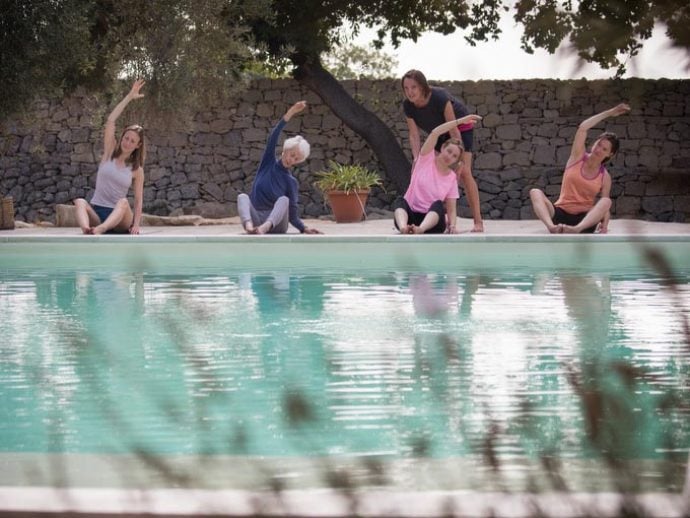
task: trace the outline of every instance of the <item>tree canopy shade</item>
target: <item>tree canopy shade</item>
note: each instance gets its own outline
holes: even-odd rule
[[[523,26],[522,47],[526,52],[533,52],[534,48],[543,48],[552,53],[564,42],[585,61],[596,63],[605,69],[615,68],[618,77],[625,72],[628,59],[637,55],[645,40],[650,39],[655,23],[666,25],[666,34],[672,44],[690,50],[690,4],[685,0],[664,0],[660,1],[638,0],[583,0],[578,2],[549,0],[518,0],[515,5],[515,20]]]
[[[173,109],[182,105],[192,110],[196,101],[222,98],[242,88],[241,73],[246,63],[253,59],[248,43],[252,39],[242,20],[257,16],[270,20],[268,1],[254,0],[245,4],[228,0],[0,0],[0,64],[3,72],[0,78],[0,90],[5,93],[0,99],[0,115],[5,115],[37,95],[69,90],[77,86],[85,86],[108,92],[118,89],[123,78],[144,77],[148,80],[146,92],[154,107]]]
[[[585,60],[622,71],[628,58],[635,55],[657,22],[665,24],[670,42],[685,49],[690,49],[690,7],[686,0],[517,0],[509,3],[502,0],[471,2],[467,0],[371,0],[364,2],[333,0],[0,0],[0,117],[37,95],[84,85],[113,92],[121,80],[143,75],[148,81],[146,93],[154,109],[193,110],[197,101],[221,102],[224,97],[243,87],[244,71],[251,70],[256,58],[290,68],[294,78],[319,95],[339,118],[367,141],[391,180],[401,191],[408,184],[410,165],[396,138],[380,119],[354,100],[322,63],[323,56],[343,43],[343,28],[356,35],[363,27],[376,28],[378,36],[374,44],[380,48],[386,38],[396,45],[406,39],[415,40],[427,30],[447,34],[464,29],[468,44],[500,37],[499,20],[515,7],[515,20],[524,27],[523,46],[528,52],[539,46],[553,53],[564,41]]]

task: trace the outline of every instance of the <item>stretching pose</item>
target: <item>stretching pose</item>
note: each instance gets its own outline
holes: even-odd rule
[[[274,128],[269,136],[264,153],[256,174],[250,195],[242,193],[237,197],[238,211],[244,230],[249,234],[286,233],[288,228],[288,222],[304,234],[321,234],[319,230],[306,227],[299,217],[298,202],[298,181],[290,174],[290,168],[304,161],[309,156],[310,145],[303,137],[297,136],[287,139],[284,143],[280,159],[275,159],[275,150],[281,131],[292,117],[305,109],[306,101],[299,101],[290,107]]]
[[[104,134],[104,148],[97,174],[95,191],[89,203],[84,198],[74,199],[77,221],[84,234],[101,234],[108,231],[127,232],[139,235],[143,201],[143,195],[145,150],[144,129],[137,124],[125,128],[118,141],[115,137],[115,122],[131,100],[143,97],[140,91],[144,84],[144,80],[136,80],[125,98],[118,104],[107,118]],[[130,207],[127,196],[131,185],[134,184],[134,213]]]
[[[403,234],[444,233],[456,233],[456,202],[459,197],[457,177],[454,171],[464,153],[461,141],[454,139],[449,139],[444,142],[439,153],[435,153],[434,149],[440,136],[461,124],[474,123],[482,119],[476,115],[467,116],[441,124],[431,131],[413,165],[410,185],[404,197],[397,199],[395,204],[394,221],[396,228]],[[446,224],[446,212],[448,216],[448,228]]]
[[[553,205],[541,190],[535,188],[530,190],[530,197],[535,214],[545,225],[550,233],[594,233],[599,226],[599,233],[607,233],[610,216],[611,199],[610,201],[611,177],[604,165],[615,155],[619,148],[619,141],[615,133],[603,132],[593,144],[590,152],[586,152],[585,143],[588,131],[606,118],[620,115],[629,111],[630,107],[626,104],[620,104],[615,107],[588,118],[580,124],[574,138],[569,158],[564,172],[559,199]],[[595,202],[597,194],[601,194],[599,200]]]
[[[445,121],[451,121],[466,116],[469,112],[462,102],[448,93],[445,89],[437,87],[430,87],[423,73],[417,70],[410,70],[402,77],[402,87],[404,94],[403,109],[405,114],[409,132],[409,137],[413,158],[417,159],[420,149],[420,138],[419,127],[427,133]],[[459,172],[459,176],[464,186],[474,221],[472,232],[484,232],[480,206],[479,191],[471,170],[472,162],[473,122],[459,124],[451,128],[448,135],[441,135],[435,146],[437,153],[448,138],[463,140],[462,167]]]

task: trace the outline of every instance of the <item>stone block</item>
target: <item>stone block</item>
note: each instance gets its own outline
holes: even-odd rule
[[[499,153],[494,152],[492,153],[481,153],[476,156],[473,161],[473,168],[480,169],[496,170],[500,169],[502,160]]]
[[[645,194],[645,190],[646,186],[643,182],[637,182],[629,181],[624,184],[624,191],[627,196],[641,196]]]
[[[645,138],[647,135],[646,127],[644,122],[630,122],[627,127],[627,131],[628,137],[636,139]]]
[[[495,113],[488,113],[483,119],[481,123],[483,127],[488,128],[492,128],[498,126],[502,121],[502,117]]]
[[[555,149],[551,146],[542,146],[540,145],[535,147],[533,156],[532,161],[537,164],[546,165],[552,165],[554,162]]]
[[[531,164],[528,153],[524,152],[508,152],[503,158],[503,166],[507,167],[515,165],[523,166],[527,166]]]
[[[642,207],[644,211],[658,216],[665,212],[669,212],[673,210],[673,196],[645,196],[642,200]]]
[[[509,124],[496,127],[496,134],[497,138],[504,140],[521,140],[521,127],[517,124]]]

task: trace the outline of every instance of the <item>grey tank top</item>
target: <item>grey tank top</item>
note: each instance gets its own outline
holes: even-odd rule
[[[119,168],[113,159],[100,163],[97,174],[95,191],[90,203],[96,205],[113,208],[120,199],[126,198],[132,182],[133,175],[131,167],[127,166],[123,168]]]

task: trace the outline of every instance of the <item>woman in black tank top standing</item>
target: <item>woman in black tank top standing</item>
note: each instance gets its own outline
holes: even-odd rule
[[[461,118],[470,114],[465,105],[442,88],[429,86],[424,74],[417,70],[409,70],[402,78],[402,87],[405,98],[403,105],[409,132],[409,137],[413,159],[417,158],[421,145],[420,128],[428,134],[440,124]],[[463,141],[464,149],[461,161],[462,165],[457,172],[458,176],[464,187],[474,222],[471,232],[483,232],[484,228],[481,213],[478,187],[471,170],[472,160],[473,128],[471,124],[451,129],[447,136],[439,140],[437,145],[438,151],[447,138],[455,138]]]

